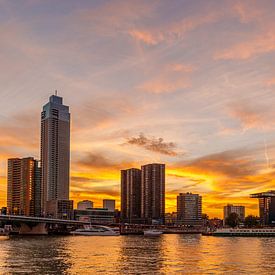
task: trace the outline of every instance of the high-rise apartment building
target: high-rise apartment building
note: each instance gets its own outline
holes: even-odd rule
[[[270,190],[270,191],[259,193],[249,195],[253,198],[258,198],[259,200],[259,210],[260,220],[261,224],[267,226],[267,225],[271,225],[275,226],[275,190]]]
[[[141,167],[141,218],[147,223],[155,223],[153,222],[161,223],[165,223],[165,164],[153,163],[155,164],[148,164]]]
[[[121,170],[121,217],[122,221],[127,222],[135,223],[140,221],[141,215],[141,170],[136,168],[133,168],[125,170]]]
[[[17,215],[19,215],[21,211],[20,210],[20,203],[21,183],[21,159],[18,158],[8,159],[8,169],[7,190],[7,210],[8,214]]]
[[[110,211],[115,211],[115,200],[109,199],[103,199],[103,208],[105,208],[109,210]]]
[[[245,216],[245,206],[235,205],[231,204],[227,204],[229,205],[224,206],[224,226],[226,222],[226,220],[229,216],[232,213],[236,213],[238,216],[241,222],[244,222]]]
[[[37,216],[41,216],[41,169],[39,166],[39,162],[30,156],[29,158],[13,158],[8,160],[8,178],[7,203],[8,213],[16,215]]]
[[[70,118],[69,107],[64,105],[63,104],[63,98],[52,94],[47,104],[43,106],[43,110],[41,114],[41,157],[42,179],[42,206],[43,214],[47,216],[47,203],[56,200],[69,200],[69,185],[70,163]],[[54,203],[49,203],[52,205],[59,205]]]
[[[202,197],[198,194],[193,194],[188,192],[186,193],[180,193],[177,197],[177,221],[179,224],[196,226],[197,225],[202,225]]]

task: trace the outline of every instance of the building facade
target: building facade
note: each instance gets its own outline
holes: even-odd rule
[[[141,214],[141,170],[136,168],[132,168],[125,170],[121,170],[121,220],[124,222],[135,223],[140,222]]]
[[[258,198],[259,200],[259,210],[260,220],[261,224],[265,226],[269,226],[271,225],[275,226],[275,190],[270,190],[270,191],[259,193],[254,194],[250,195],[253,198]]]
[[[202,225],[202,198],[200,195],[187,192],[188,193],[180,193],[177,197],[177,223],[180,224],[188,226],[198,226]]]
[[[47,212],[47,217],[51,218],[60,219],[65,219],[70,220],[74,218],[73,201],[71,200],[50,200],[52,201],[47,201],[47,206],[46,204]]]
[[[44,215],[47,215],[47,211],[46,206],[48,201],[59,200],[69,200],[69,186],[70,164],[70,118],[69,107],[64,105],[62,97],[52,95],[46,105],[44,105],[41,115],[41,157],[42,179],[42,210]]]
[[[93,208],[93,202],[89,200],[82,200],[84,201],[79,201],[77,205],[77,210],[86,210],[88,208]]]
[[[110,211],[115,211],[115,200],[109,199],[103,199],[103,208],[105,208],[109,210]]]
[[[145,223],[156,223],[163,224],[165,221],[165,164],[153,163],[155,164],[148,164],[141,167],[141,217]]]
[[[238,215],[241,222],[244,222],[245,216],[245,206],[235,205],[231,204],[227,204],[229,205],[224,206],[224,220],[223,218],[224,222],[224,226],[226,222],[226,220],[229,216],[232,213],[236,213]]]
[[[81,210],[74,210],[74,218],[75,220],[84,221],[90,222],[96,224],[111,224],[115,222],[115,212],[113,211],[111,211],[106,208],[89,208],[91,209]]]
[[[26,158],[13,158],[8,160],[8,179],[7,202],[7,213],[14,215],[37,216],[41,216],[41,169],[39,166],[39,162],[31,157]]]

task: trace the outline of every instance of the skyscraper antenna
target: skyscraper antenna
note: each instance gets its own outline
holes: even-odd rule
[[[55,90],[55,96],[57,96],[57,90]]]

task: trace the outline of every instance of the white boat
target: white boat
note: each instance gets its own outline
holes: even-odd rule
[[[82,229],[76,229],[75,231],[71,231],[70,234],[74,235],[91,236],[116,236],[120,235],[119,232],[118,232],[111,228],[106,226],[96,225],[89,225],[91,226],[86,226]]]
[[[258,237],[275,237],[275,228],[220,228],[222,229],[218,229],[211,234],[214,236],[233,236],[246,237],[250,236],[253,237],[253,236]]]
[[[8,234],[8,233],[4,228],[0,228],[0,236],[7,236]]]
[[[163,234],[163,232],[159,230],[155,229],[147,229],[149,230],[144,230],[144,236],[161,236],[159,235]]]

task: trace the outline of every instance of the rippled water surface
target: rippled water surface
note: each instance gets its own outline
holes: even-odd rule
[[[201,274],[275,274],[275,238],[233,238],[211,237],[196,235],[165,235],[155,238],[148,238],[141,236],[95,237],[74,236],[58,237],[13,237],[9,239],[0,236],[0,274],[30,274],[93,274],[97,273],[108,274],[172,274],[176,273]]]

